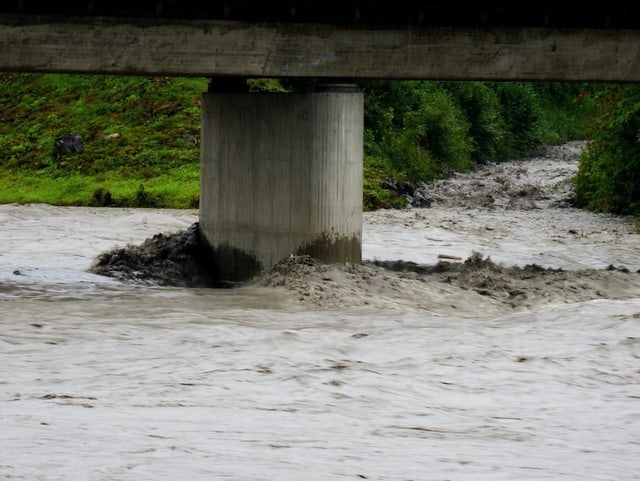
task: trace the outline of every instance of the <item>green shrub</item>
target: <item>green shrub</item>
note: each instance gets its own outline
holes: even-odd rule
[[[449,91],[464,114],[468,123],[468,135],[471,148],[470,156],[473,161],[481,163],[486,161],[499,159],[502,155],[502,145],[507,129],[504,119],[501,114],[501,105],[497,93],[487,83],[477,82],[444,82],[443,86]]]
[[[592,131],[597,109],[596,102],[597,92],[603,87],[599,85],[582,83],[541,82],[532,84],[539,100],[540,125],[542,133],[541,140],[544,144],[556,144],[570,140],[581,140],[590,139],[593,135]]]
[[[363,85],[366,93],[365,118],[365,149],[369,155],[386,158],[394,169],[414,181],[428,181],[440,177],[449,170],[466,170],[471,165],[470,156],[472,148],[467,136],[469,125],[462,111],[456,104],[450,94],[438,82],[398,81],[377,81]]]
[[[626,85],[607,89],[598,98],[600,113],[592,142],[588,146],[581,158],[578,172],[575,178],[576,196],[576,205],[600,212],[607,212],[617,214],[640,214],[640,85]]]
[[[407,206],[407,200],[393,192],[383,187],[384,182],[392,182],[400,180],[407,180],[404,176],[400,175],[382,158],[365,155],[364,160],[363,201],[363,210],[370,211],[385,208],[403,208]]]
[[[517,82],[507,82],[503,83],[492,83],[493,87],[500,101],[501,114],[506,130],[501,142],[501,148],[498,154],[501,159],[523,156],[531,152],[535,147],[541,143],[542,135],[540,120],[541,111],[535,91],[532,84]]]

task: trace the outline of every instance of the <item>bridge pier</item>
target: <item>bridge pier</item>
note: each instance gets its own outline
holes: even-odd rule
[[[200,227],[205,242],[212,248],[214,268],[221,280],[247,280],[289,256],[307,254],[325,262],[361,262],[363,127],[363,95],[351,84],[322,84],[310,93],[256,93],[229,91],[204,93],[202,101]]]

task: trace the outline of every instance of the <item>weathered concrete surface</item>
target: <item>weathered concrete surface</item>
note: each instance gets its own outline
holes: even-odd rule
[[[200,219],[201,232],[214,251],[215,268],[221,278],[231,280],[243,280],[263,270],[268,270],[285,257],[292,255],[309,254],[325,262],[361,262],[363,127],[363,97],[360,92],[323,92],[286,94],[268,93],[203,93],[202,120]]]
[[[463,27],[393,26],[277,23],[255,23],[215,20],[186,20],[47,16],[0,14],[0,71],[63,72],[90,72],[107,74],[212,76],[223,75],[258,77],[313,77],[493,80],[640,81],[640,30],[521,27]]]

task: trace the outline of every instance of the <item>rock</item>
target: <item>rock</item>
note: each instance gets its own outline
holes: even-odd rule
[[[71,133],[62,137],[56,138],[54,146],[54,153],[56,158],[60,158],[65,156],[65,155],[77,153],[82,153],[83,149],[83,138],[78,134]]]
[[[424,184],[416,188],[412,183],[404,181],[393,181],[387,180],[382,183],[382,187],[386,189],[394,192],[405,199],[410,206],[422,208],[431,206],[431,199],[427,197],[425,191],[426,187]]]
[[[411,200],[410,199],[410,203],[413,207],[422,208],[426,208],[431,207],[432,200],[426,196],[426,193],[422,190],[416,190]]]

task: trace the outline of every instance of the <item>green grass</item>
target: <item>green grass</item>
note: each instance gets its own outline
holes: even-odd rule
[[[199,165],[189,165],[170,170],[163,175],[148,178],[136,177],[123,178],[115,175],[101,174],[93,175],[73,174],[57,177],[53,177],[45,174],[16,172],[9,174],[5,172],[0,175],[0,203],[41,203],[66,206],[100,206],[197,208],[199,199]]]
[[[0,161],[0,203],[44,203],[56,205],[104,205],[184,208],[197,206],[199,193],[200,99],[207,86],[207,79],[130,77],[48,74],[0,74]],[[54,154],[55,139],[71,132],[82,135],[84,148],[81,153],[68,154],[61,158]]]

